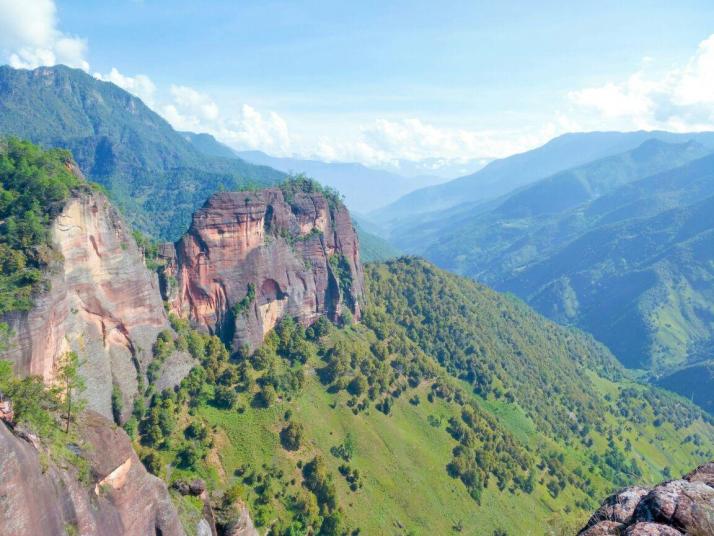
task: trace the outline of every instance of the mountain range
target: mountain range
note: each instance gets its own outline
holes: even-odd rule
[[[392,534],[574,534],[612,489],[670,478],[714,458],[714,420],[711,414],[711,356],[714,201],[714,138],[711,134],[595,133],[563,136],[532,152],[493,162],[477,174],[435,187],[445,194],[430,206],[423,191],[355,221],[339,193],[311,179],[243,161],[207,135],[177,132],[139,100],[113,85],[64,67],[17,70],[4,67],[0,73],[0,446],[5,454],[0,465],[0,536],[47,534],[212,534],[218,536]],[[457,274],[413,256],[365,264],[365,235],[383,228],[398,248],[423,255]],[[397,254],[388,243],[375,242],[381,256]]]
[[[59,66],[25,70],[0,65],[0,134],[17,136],[50,147],[62,147],[71,151],[84,175],[107,189],[133,225],[145,232],[164,238],[176,239],[188,226],[191,213],[202,204],[210,194],[220,188],[234,189],[240,186],[273,184],[285,177],[283,173],[267,167],[253,165],[239,159],[205,155],[178,133],[162,118],[146,106],[142,101],[111,83],[101,81],[80,70]]]
[[[344,196],[346,204],[356,213],[367,213],[387,205],[414,190],[447,180],[439,176],[421,174],[407,177],[381,169],[370,168],[358,163],[331,163],[319,161],[285,157],[274,157],[260,151],[235,151],[206,134],[183,132],[182,135],[204,154],[221,157],[238,158],[256,165],[268,166],[286,173],[293,174],[302,173],[315,178],[321,183],[336,189]]]
[[[23,296],[30,281],[30,301],[3,302],[0,323],[5,325],[0,370],[0,442],[8,455],[0,467],[0,493],[12,507],[0,510],[0,534],[17,536],[78,531],[88,534],[235,534],[257,535],[259,531],[282,536],[311,533],[341,536],[359,531],[366,534],[525,533],[537,529],[575,532],[611,488],[682,472],[714,456],[714,421],[691,403],[664,390],[633,381],[608,349],[587,334],[549,321],[521,301],[412,257],[361,266],[359,244],[346,207],[333,192],[300,177],[266,189],[214,193],[193,216],[189,229],[177,242],[158,244],[132,232],[102,191],[83,180],[67,151],[43,150],[27,142],[10,140],[0,147],[3,193],[19,203],[0,206],[0,247],[9,260],[24,259],[28,277],[21,277],[4,261],[0,281],[4,292]],[[88,405],[66,406],[67,396]]]
[[[649,139],[673,142],[695,139],[711,145],[714,139],[713,133],[687,134],[660,132],[637,131],[633,132],[594,132],[565,134],[554,139],[539,148],[491,162],[476,173],[437,185],[414,191],[395,202],[369,215],[377,223],[387,224],[391,221],[401,221],[411,218],[418,218],[425,214],[466,204],[480,204],[497,198],[526,185],[561,171],[605,157],[633,149]]]
[[[709,374],[688,375],[692,382],[670,381],[666,377],[683,367],[711,359],[710,347],[714,333],[712,302],[712,222],[708,216],[712,191],[712,135],[708,133],[672,136],[657,133],[633,149],[555,173],[499,197],[480,203],[467,204],[392,223],[389,238],[400,249],[425,256],[444,268],[468,275],[497,289],[515,293],[544,314],[560,322],[576,325],[590,332],[607,345],[627,367],[647,370],[652,377],[712,410],[711,396],[705,394],[712,383]],[[633,137],[639,139],[646,133],[635,133]]]

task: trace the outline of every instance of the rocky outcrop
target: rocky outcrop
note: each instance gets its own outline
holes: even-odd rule
[[[90,469],[89,482],[72,466],[62,467],[54,462],[43,446],[36,447],[15,435],[4,424],[0,424],[0,536],[24,536],[78,534],[85,536],[145,536],[149,535],[180,536],[184,534],[177,514],[164,483],[147,472],[132,449],[129,438],[123,431],[96,413],[86,412],[79,425],[80,444],[76,448],[88,462]]]
[[[88,406],[109,418],[112,414],[112,389],[117,386],[122,395],[124,416],[130,413],[137,390],[137,378],[144,373],[152,357],[152,346],[159,331],[169,327],[161,298],[157,277],[147,269],[130,231],[104,195],[86,188],[71,198],[52,225],[51,232],[58,259],[51,264],[48,276],[48,289],[35,298],[35,307],[29,312],[12,314],[0,320],[8,323],[14,335],[9,352],[3,356],[15,362],[15,372],[20,375],[38,375],[51,384],[60,357],[69,350],[77,352],[82,363],[81,372],[86,379]]]
[[[188,233],[173,246],[163,247],[163,255],[167,261],[164,290],[174,312],[190,318],[194,325],[220,335],[237,350],[244,346],[256,347],[281,318],[291,315],[307,325],[324,315],[336,322],[349,310],[354,317],[359,318],[363,284],[358,241],[347,209],[339,203],[331,203],[320,193],[297,192],[287,201],[280,188],[260,191],[224,192],[213,195],[194,216]]]
[[[637,536],[679,536],[683,534],[698,536],[714,535],[714,461],[701,466],[681,479],[665,482],[651,489],[636,487],[626,488],[608,498],[580,532],[578,536],[603,536],[614,535]]]

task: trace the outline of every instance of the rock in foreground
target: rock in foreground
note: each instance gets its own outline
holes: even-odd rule
[[[78,448],[89,463],[89,477],[81,475],[78,469],[72,466],[61,467],[49,460],[43,446],[37,447],[16,435],[0,422],[0,496],[2,500],[0,510],[0,536],[24,536],[55,535],[76,533],[85,536],[104,536],[108,535],[141,536],[151,535],[176,536],[185,535],[164,482],[147,472],[132,448],[128,436],[120,429],[96,413],[88,412],[82,420],[79,431],[83,444]]]
[[[636,487],[626,488],[609,497],[590,519],[585,527],[580,531],[579,536],[614,536],[618,535],[635,536],[676,536],[684,534],[695,536],[714,536],[714,461],[701,466],[681,479],[665,482],[651,489]]]

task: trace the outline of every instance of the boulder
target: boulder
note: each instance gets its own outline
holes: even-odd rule
[[[622,528],[626,525],[615,521],[604,520],[606,521],[600,521],[589,526],[579,532],[579,536],[620,536]]]
[[[711,484],[714,476],[714,462],[708,462],[678,480],[667,481],[651,489],[636,487],[627,488],[607,498],[600,508],[593,514],[584,528],[580,531],[579,536],[595,536],[611,534],[622,534],[626,536],[675,536],[683,534],[702,536],[714,536],[714,488]]]
[[[710,519],[714,529],[714,489],[700,481],[690,482],[686,480],[675,480],[656,487],[640,501],[634,515],[635,519],[639,521],[650,521],[667,524],[683,532],[693,533]]]
[[[704,483],[713,488],[714,488],[714,462],[709,462],[700,466],[696,469],[683,477],[686,481],[694,482],[699,481]]]
[[[661,524],[648,522],[638,522],[626,528],[622,534],[624,536],[682,536],[681,532],[669,526]]]
[[[650,491],[642,487],[634,486],[624,489],[608,497],[602,505],[589,520],[586,527],[592,526],[602,521],[614,521],[622,524],[626,524],[630,522],[636,507],[640,501]]]

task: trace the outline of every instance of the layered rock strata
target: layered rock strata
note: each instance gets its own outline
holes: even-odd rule
[[[307,326],[323,314],[335,322],[349,313],[359,320],[363,286],[363,274],[359,256],[359,243],[347,209],[339,203],[330,203],[322,194],[299,192],[287,200],[280,189],[267,189],[262,191],[224,192],[213,195],[194,216],[188,233],[174,245],[166,245],[161,251],[167,261],[164,290],[174,312],[190,318],[194,325],[220,335],[237,350],[244,346],[255,348],[282,317],[292,316]]]
[[[121,393],[124,417],[130,413],[137,390],[138,379],[146,370],[152,358],[152,347],[160,330],[169,328],[160,293],[157,276],[149,271],[130,231],[104,195],[86,189],[70,198],[52,225],[51,234],[57,258],[51,265],[47,278],[47,290],[36,297],[34,308],[28,312],[14,313],[0,320],[8,323],[13,333],[10,349],[3,357],[12,360],[18,375],[40,375],[47,383],[51,383],[63,354],[71,350],[79,354],[82,375],[86,378],[88,406],[107,417],[112,417],[112,391]]]
[[[88,412],[82,418],[79,429],[82,445],[77,446],[78,453],[88,461],[90,469],[89,482],[73,466],[61,467],[55,464],[42,445],[35,445],[17,436],[4,424],[0,423],[0,522],[0,536],[25,536],[75,534],[86,536],[102,536],[111,535],[134,536],[160,535],[167,536],[184,536],[184,531],[164,483],[146,471],[131,446],[130,440],[124,431],[96,413]]]

